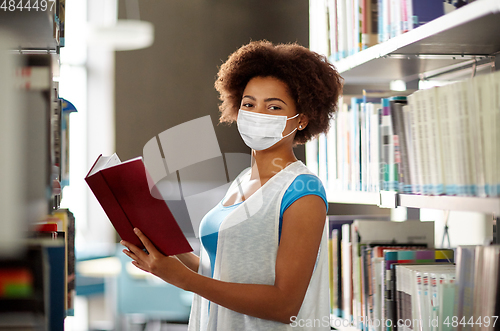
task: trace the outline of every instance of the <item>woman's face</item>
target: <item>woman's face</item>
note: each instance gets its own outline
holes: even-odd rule
[[[240,109],[265,114],[286,116],[289,118],[295,116],[297,113],[295,103],[288,91],[287,85],[283,82],[273,77],[253,77],[247,84],[244,90],[242,99]],[[299,118],[297,117],[288,121],[283,133],[284,136],[293,130],[298,127]]]

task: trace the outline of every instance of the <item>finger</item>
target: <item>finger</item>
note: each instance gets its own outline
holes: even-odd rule
[[[151,242],[138,228],[134,228],[134,231],[135,233],[139,238],[145,247],[149,254],[155,253],[155,254],[160,252],[156,249],[156,248]]]
[[[128,248],[129,252],[133,254],[138,258],[136,259],[142,259],[142,260],[146,259],[148,254],[147,255],[144,251],[133,244],[130,243],[123,240],[120,243],[124,246]]]
[[[129,257],[134,260],[137,260],[138,262],[139,258],[137,256],[128,250],[125,249],[121,251],[123,252],[123,253]]]

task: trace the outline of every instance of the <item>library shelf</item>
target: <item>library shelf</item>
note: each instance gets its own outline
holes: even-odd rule
[[[345,191],[327,190],[327,198],[329,202],[333,203],[356,204],[375,205],[379,205],[380,200],[379,193],[377,192],[353,191]]]
[[[338,317],[334,315],[330,315],[330,325],[334,330],[347,331],[359,331],[359,329],[354,326],[349,324],[348,320]]]
[[[342,191],[328,190],[327,195],[329,203],[357,204],[374,205],[387,208],[404,207],[457,211],[467,211],[485,213],[500,215],[500,198],[496,197],[480,197],[458,196],[448,196],[444,195],[438,196],[432,196],[413,194],[400,194],[395,192],[385,191],[375,192],[353,191]]]
[[[14,11],[0,9],[0,30],[7,30],[14,34],[16,38],[15,49],[24,52],[45,52],[56,53],[59,45],[59,25],[55,21],[55,1],[46,1],[47,5],[47,10],[19,10],[17,7]]]
[[[491,55],[500,51],[500,40],[495,33],[490,32],[500,30],[500,2],[496,0],[483,0],[474,2],[434,20],[413,30],[371,47],[333,63],[349,85],[372,84],[386,84],[394,80],[402,80],[406,82],[416,81],[437,71],[444,72],[461,67],[472,66],[478,62],[491,62],[495,59]]]

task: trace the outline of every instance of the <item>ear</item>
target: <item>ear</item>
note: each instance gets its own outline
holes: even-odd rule
[[[298,118],[299,118],[298,129],[299,131],[305,129],[307,127],[308,123],[308,119],[307,115],[303,114],[300,114]]]

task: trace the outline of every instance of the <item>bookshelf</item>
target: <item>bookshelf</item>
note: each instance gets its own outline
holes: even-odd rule
[[[469,211],[500,215],[500,198],[490,197],[472,197],[450,196],[430,196],[411,194],[401,194],[394,192],[385,191],[379,192],[347,191],[339,191],[331,190],[326,193],[330,203],[374,205],[384,207],[384,197],[381,198],[381,194],[388,193],[393,196],[394,204],[393,208],[398,207],[420,208],[456,211]],[[386,196],[385,200],[390,199]]]
[[[70,211],[60,208],[63,159],[66,155],[62,145],[68,117],[63,114],[64,107],[59,95],[59,50],[64,46],[65,0],[24,0],[0,2],[0,55],[2,70],[0,77],[0,116],[4,122],[2,128],[6,132],[0,145],[0,149],[6,160],[0,180],[5,186],[0,188],[0,198],[9,202],[2,205],[2,214],[5,228],[3,236],[9,238],[0,242],[0,281],[3,287],[19,289],[15,291],[2,291],[0,298],[0,330],[14,329],[35,330],[63,330],[65,317],[72,314],[74,283],[71,279],[74,268],[74,220]],[[50,229],[41,230],[40,222],[53,223]]]
[[[345,93],[355,96],[364,89],[377,90],[387,90],[391,82],[402,79],[406,84],[407,88],[416,89],[419,81],[436,78],[452,81],[468,78],[481,70],[495,72],[496,56],[500,51],[500,41],[494,31],[500,30],[500,2],[496,0],[480,0],[468,4],[415,29],[336,61],[331,56],[330,59],[345,80]],[[370,205],[386,208],[406,207],[413,209],[435,209],[439,210],[475,212],[493,215],[493,243],[498,243],[497,225],[500,212],[500,198],[496,197],[458,196],[406,194],[389,191],[378,191],[374,192],[337,190],[327,187],[327,196],[330,203]],[[331,325],[334,329],[348,331],[357,330],[357,327],[343,325],[347,320],[331,315]],[[329,151],[328,143],[319,141],[319,145],[310,149],[315,155],[320,150]],[[318,155],[319,162],[327,162],[331,159],[329,155],[324,156]],[[325,164],[319,164],[318,169],[325,168]],[[337,143],[338,137],[331,142]]]
[[[500,41],[492,31],[498,31],[500,27],[500,2],[493,0],[481,0],[469,4],[465,6],[415,29],[336,62],[335,66],[344,78],[346,85],[363,85],[388,83],[393,80],[402,80],[409,82],[442,72],[472,65],[476,62],[482,63],[494,61],[494,54],[500,51]]]
[[[473,65],[485,64],[490,67],[500,49],[500,40],[493,31],[500,29],[500,2],[496,0],[482,0],[473,2],[465,6],[415,29],[333,63],[345,80],[345,85],[368,85],[381,84],[385,86],[391,81],[398,80],[409,82],[448,72],[469,68],[468,75]],[[500,215],[500,198],[488,197],[434,196],[395,193],[394,198],[394,207],[424,208],[459,211],[471,211]],[[363,204],[383,206],[381,200],[382,192],[342,191],[329,190],[327,195],[331,203]]]
[[[64,46],[64,14],[65,0],[53,0],[43,1],[31,0],[22,1],[23,9],[17,8],[14,10],[9,9],[9,4],[7,1],[5,9],[0,7],[0,29],[14,32],[16,36],[16,50],[23,52],[41,52],[58,53],[59,47]],[[15,1],[16,7],[20,1]]]

